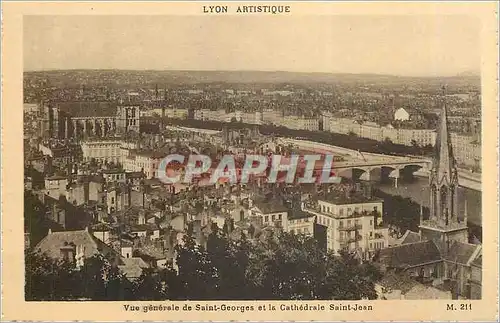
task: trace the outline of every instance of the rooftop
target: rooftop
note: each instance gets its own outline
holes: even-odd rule
[[[318,195],[318,200],[324,201],[335,205],[358,204],[362,203],[377,202],[383,202],[382,199],[373,198],[369,198],[359,193],[348,194],[336,192],[328,192],[330,193],[325,193],[319,196]]]
[[[479,245],[470,244],[468,243],[454,242],[450,247],[447,254],[445,255],[444,260],[452,262],[466,265],[470,262],[472,257],[475,253],[480,247]]]
[[[391,268],[398,268],[402,269],[412,267],[431,262],[442,260],[441,254],[433,241],[421,241],[423,242],[409,243],[387,248],[381,250],[380,255],[380,262]]]
[[[49,257],[57,259],[61,256],[60,248],[71,243],[75,246],[82,246],[84,249],[84,256],[88,258],[98,254],[116,256],[117,253],[103,242],[95,237],[87,230],[79,230],[77,231],[69,231],[51,232],[43,239],[40,242],[36,247],[35,250],[39,250],[41,253],[45,253]]]
[[[393,271],[388,271],[384,276],[384,277],[377,283],[383,287],[394,290],[400,290],[402,294],[406,294],[409,291],[415,286],[419,284],[418,282],[414,280],[405,273],[397,274]]]
[[[471,264],[476,267],[481,267],[482,269],[482,255],[479,256],[475,259],[474,260]]]
[[[295,220],[299,219],[310,218],[315,216],[314,214],[310,213],[297,209],[292,209],[289,214],[288,219],[291,220]]]
[[[430,227],[439,229],[444,230],[455,230],[467,228],[467,224],[464,222],[459,222],[451,221],[447,224],[441,221],[434,219],[429,219],[421,222],[421,226],[426,227]]]
[[[145,261],[138,257],[134,257],[132,258],[124,258],[123,261],[123,265],[118,266],[119,268],[124,274],[127,278],[136,278],[140,277],[144,268],[148,268],[149,267]]]
[[[114,117],[116,114],[117,108],[116,104],[109,102],[58,102],[54,104],[60,109],[60,111],[68,114],[74,117]]]
[[[278,201],[274,199],[267,201],[257,201],[255,202],[255,206],[264,214],[276,213],[283,212],[287,212],[288,210],[283,204]]]
[[[408,230],[406,232],[400,240],[400,244],[404,244],[420,242],[421,240],[420,236],[418,233]]]

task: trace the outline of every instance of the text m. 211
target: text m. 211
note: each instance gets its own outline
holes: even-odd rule
[[[459,304],[447,304],[446,306],[446,310],[449,311],[453,311],[457,310],[462,311],[468,311],[472,310],[472,304],[470,303],[463,303]]]

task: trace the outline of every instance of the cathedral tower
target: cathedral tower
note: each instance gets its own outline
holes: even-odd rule
[[[421,221],[420,228],[422,239],[434,240],[442,252],[446,253],[449,247],[453,241],[468,243],[468,230],[466,221],[459,216],[458,201],[458,190],[459,186],[458,177],[458,173],[454,156],[448,128],[446,103],[443,102],[437,133],[435,148],[435,154],[433,162],[432,170],[429,176],[430,192],[430,216],[428,220]]]

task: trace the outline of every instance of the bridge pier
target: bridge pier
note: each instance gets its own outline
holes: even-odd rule
[[[397,188],[398,188],[398,180],[400,177],[400,169],[398,168],[396,169],[395,169],[390,173],[389,177],[395,178],[394,179],[394,187]]]

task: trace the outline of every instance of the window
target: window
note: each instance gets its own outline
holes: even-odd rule
[[[282,221],[280,220],[282,220],[282,216],[280,213],[278,216],[278,220]]]
[[[341,221],[343,220],[339,221],[339,228],[343,228],[343,221]]]
[[[271,219],[272,217],[272,221],[275,221],[275,215],[272,215]]]
[[[264,222],[268,222],[269,220],[269,216],[265,216],[264,218]]]
[[[339,215],[342,216],[344,215],[344,209],[339,209]]]
[[[326,209],[324,205],[322,205],[322,212],[326,212]]]
[[[370,238],[373,237],[373,233],[374,232],[370,231]]]
[[[352,209],[350,208],[348,208],[347,211],[347,215],[350,215],[352,213]]]
[[[327,210],[328,213],[332,212],[330,211],[330,207],[328,207]]]
[[[114,197],[111,197],[111,204],[114,204],[115,202]]]
[[[308,234],[309,233],[309,229],[307,228],[308,227],[304,228],[304,233]]]
[[[373,220],[370,220],[370,226],[373,226]]]
[[[349,220],[348,219],[347,224],[348,227],[351,226],[351,220]]]

